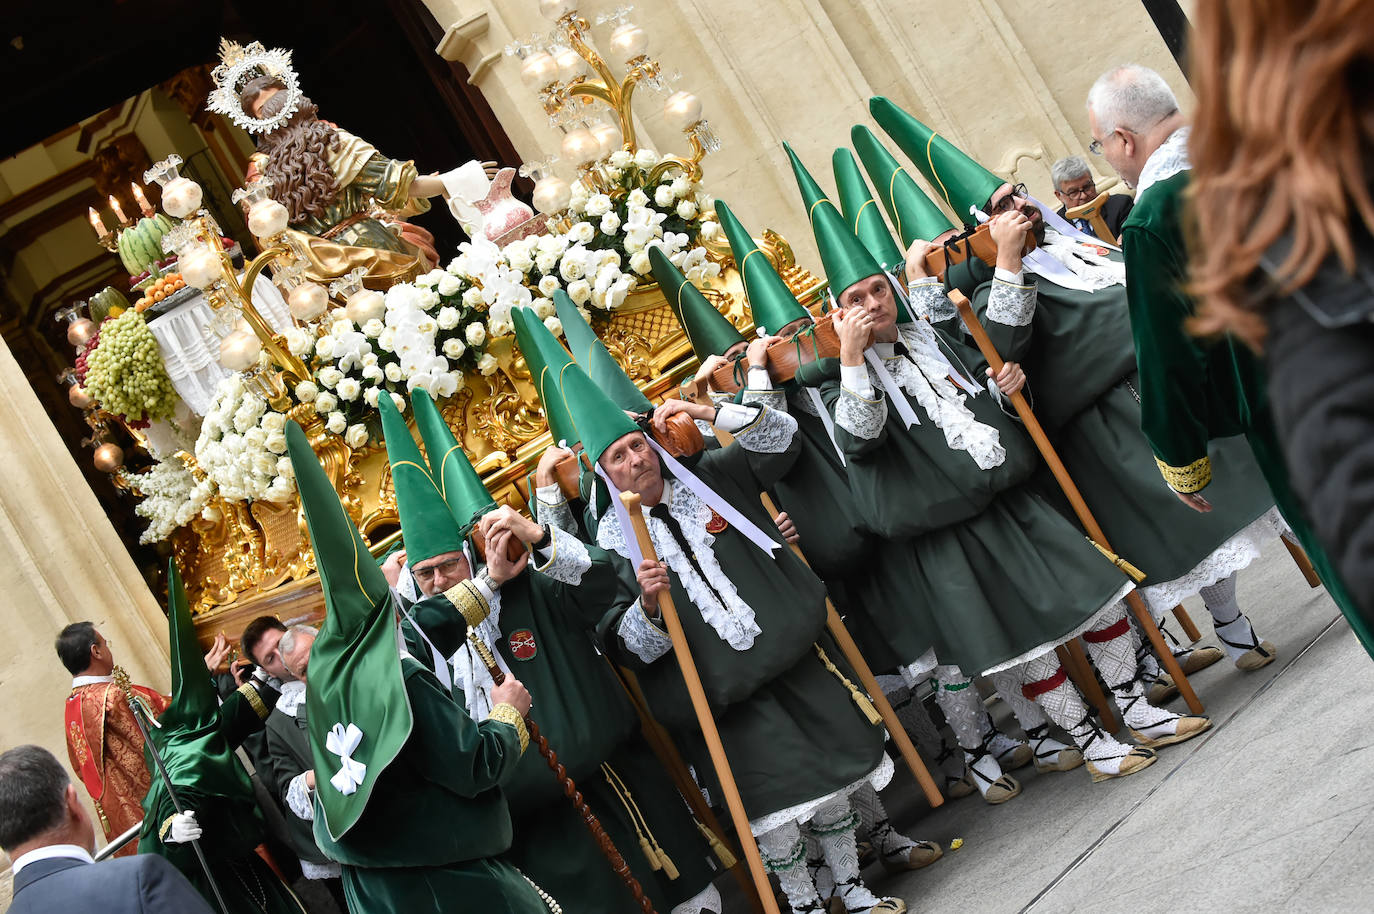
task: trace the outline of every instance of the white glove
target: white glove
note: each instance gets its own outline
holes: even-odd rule
[[[177,814],[172,817],[170,829],[165,842],[170,843],[185,843],[199,839],[202,834],[202,827],[197,823],[195,810],[188,810],[187,812]]]

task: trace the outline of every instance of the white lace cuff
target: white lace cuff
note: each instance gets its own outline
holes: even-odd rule
[[[908,285],[909,311],[916,317],[927,317],[933,321],[944,319],[936,316],[942,309],[947,310],[952,309],[952,304],[944,293],[942,285],[937,277],[927,277],[911,281]]]
[[[672,641],[668,634],[648,619],[644,611],[641,598],[636,600],[622,617],[617,629],[617,633],[627,648],[645,663],[651,663],[659,659],[672,649]]]
[[[546,561],[541,565],[536,566],[535,570],[546,575],[552,579],[571,586],[579,586],[584,575],[592,567],[592,561],[585,545],[574,535],[563,529],[551,527],[552,542],[546,551],[550,553]]]
[[[835,409],[835,424],[857,439],[872,440],[878,437],[886,421],[887,408],[885,399],[872,399],[872,387],[870,382],[868,386],[870,397],[865,397],[844,386]]]
[[[743,398],[745,403],[751,405],[766,406],[772,409],[787,412],[787,399],[784,391],[770,388],[757,389],[751,387],[744,391]]]
[[[569,504],[557,483],[538,487],[535,491],[538,518],[542,523],[546,523],[555,528],[571,532],[576,531],[576,522]]]
[[[314,821],[312,792],[306,784],[306,774],[302,772],[296,776],[289,782],[286,797],[286,802],[291,812],[304,821]]]
[[[771,378],[766,368],[751,367],[748,371],[746,381],[748,389],[768,391],[773,387]]]
[[[775,410],[763,405],[756,407],[744,407],[757,412],[751,423],[735,432],[736,440],[748,450],[757,453],[774,454],[783,452],[788,448],[795,436],[798,427],[795,418],[784,411]]]
[[[1016,284],[998,277],[992,284],[986,313],[988,320],[1009,326],[1018,327],[1030,324],[1035,312],[1036,302],[1036,287],[1034,283],[1026,284]]]
[[[754,422],[758,417],[758,407],[727,402],[717,404],[718,409],[714,424],[718,427],[732,434]]]
[[[868,373],[867,365],[848,366],[840,365],[840,378],[842,389],[868,401],[875,397],[874,389]]]

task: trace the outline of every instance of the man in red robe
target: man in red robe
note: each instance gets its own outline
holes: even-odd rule
[[[129,704],[130,694],[156,719],[167,707],[170,699],[153,689],[129,683],[127,674],[115,664],[108,642],[89,621],[70,624],[58,635],[55,646],[59,657],[74,677],[71,691],[65,703],[65,732],[71,765],[91,796],[108,842],[142,821],[141,803],[150,786],[150,774],[144,760],[144,740]],[[217,667],[227,654],[228,645],[221,635],[206,659],[208,668]],[[115,856],[127,856],[136,853],[137,841],[128,842]]]

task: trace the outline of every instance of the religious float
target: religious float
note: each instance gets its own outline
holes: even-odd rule
[[[550,437],[524,360],[515,344],[512,308],[527,306],[560,336],[551,295],[564,289],[630,377],[655,401],[669,395],[695,366],[689,345],[650,271],[648,249],[656,245],[734,324],[749,331],[741,280],[701,179],[703,158],[718,145],[695,94],[675,89],[647,53],[648,35],[620,10],[595,22],[611,26],[606,56],[594,47],[590,24],[568,0],[545,0],[554,31],[507,47],[562,139],[560,155],[520,166],[519,173],[535,180],[532,210],[510,195],[515,169],[471,163],[442,176],[419,177],[412,163],[387,159],[363,140],[317,118],[284,50],[223,42],[208,105],[254,135],[260,149],[234,202],[243,207],[259,253],[252,257],[224,237],[195,182],[179,174],[177,155],[156,164],[133,191],[143,216],[132,221],[112,202],[115,231],[93,209],[92,226],[130,274],[130,292],[109,289],[62,312],[77,358],[66,378],[72,405],[85,411],[96,465],[139,500],[138,513],[148,520],[143,542],[168,542],[183,572],[201,636],[240,631],[250,618],[268,612],[288,621],[319,616],[324,604],[286,453],[285,421],[301,423],[365,540],[379,554],[400,534],[376,402],[385,395],[405,412],[408,392],[421,387],[431,394],[497,501],[525,507],[530,472]],[[639,87],[665,95],[665,119],[686,136],[686,155],[660,154],[637,143],[631,103]],[[440,194],[472,238],[447,255],[433,252],[428,234],[405,219]],[[785,239],[766,231],[757,243],[801,301],[817,305],[823,283],[797,265]],[[292,155],[292,134],[334,150],[303,167],[327,168],[324,192],[272,159]],[[569,181],[554,172],[559,161],[576,170]],[[624,61],[620,77],[609,60]]]

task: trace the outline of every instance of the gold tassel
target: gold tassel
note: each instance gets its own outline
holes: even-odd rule
[[[649,863],[652,870],[659,871],[663,868],[662,863],[658,856],[650,845],[648,840],[643,834],[639,834],[639,843],[642,851]]]
[[[628,788],[618,774],[606,763],[601,764],[603,776],[625,808],[635,830],[643,853],[654,871],[663,871],[669,880],[676,880],[680,874],[672,860],[659,844]]]
[[[724,869],[731,869],[735,867],[738,861],[721,839],[709,828],[699,821],[693,818],[694,823],[702,835],[708,842]]]
[[[1146,578],[1146,574],[1125,559],[1109,550],[1095,540],[1089,539],[1102,555],[1125,574],[1138,584]]]
[[[837,677],[849,691],[854,702],[872,725],[876,726],[882,724],[882,718],[869,697],[865,694],[836,667],[819,644],[812,644],[818,655],[828,671]]]

